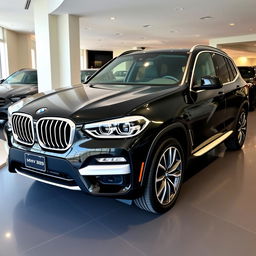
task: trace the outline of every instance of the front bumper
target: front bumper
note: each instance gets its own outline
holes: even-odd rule
[[[75,167],[66,159],[44,155],[47,167],[47,171],[44,172],[30,168],[25,166],[25,155],[26,151],[11,147],[9,154],[9,171],[18,173],[18,174],[52,185],[72,190],[81,190],[87,193],[104,196],[113,196],[118,197],[127,194],[131,188],[131,167],[129,163],[121,164],[110,164],[88,165],[85,167],[79,169]]]

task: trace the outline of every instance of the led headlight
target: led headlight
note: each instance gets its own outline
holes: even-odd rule
[[[127,138],[135,136],[142,132],[146,127],[149,123],[149,120],[144,117],[140,116],[127,116],[129,117],[124,117],[122,118],[109,120],[95,123],[87,124],[84,125],[82,129],[90,135],[97,138]]]

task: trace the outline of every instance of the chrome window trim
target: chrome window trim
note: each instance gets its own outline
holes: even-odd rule
[[[30,143],[23,141],[19,139],[17,134],[15,133],[14,129],[12,129],[13,133],[13,136],[15,140],[21,144],[29,146],[32,146],[34,143],[35,138],[33,118],[31,115],[23,113],[18,112],[14,112],[11,116],[11,123],[13,128],[13,120],[14,116],[21,116],[22,118],[26,117],[24,118],[29,118],[30,122],[31,122],[32,138],[32,142]],[[16,124],[15,128],[16,130],[18,129],[17,124]],[[24,133],[25,132],[22,132],[22,138]]]
[[[38,120],[36,123],[36,131],[38,139],[38,142],[41,147],[42,148],[47,150],[56,151],[65,151],[69,149],[72,145],[74,138],[75,132],[75,128],[76,128],[75,124],[72,120],[64,118],[56,117],[43,117],[39,119]],[[40,134],[39,130],[39,126],[40,122],[44,121],[45,120],[55,120],[65,122],[69,124],[70,126],[70,136],[69,141],[67,147],[63,148],[54,148],[45,146],[44,142],[42,141],[41,140],[39,134]],[[56,138],[56,134],[54,134],[55,139]],[[47,141],[48,143],[48,139],[46,137]]]
[[[223,84],[223,86],[230,84],[235,82],[239,76],[239,73],[238,73],[236,65],[234,65],[234,62],[229,56],[224,54],[223,52],[223,54],[213,50],[204,50],[202,51],[201,51],[196,55],[195,60],[193,66],[192,73],[190,81],[189,90],[195,92],[197,92],[198,93],[206,90],[202,89],[204,90],[200,90],[196,91],[192,89],[193,82],[194,76],[195,67],[197,63],[199,55],[203,53],[211,53],[218,54],[231,60],[236,69],[237,73],[234,79],[231,81]]]

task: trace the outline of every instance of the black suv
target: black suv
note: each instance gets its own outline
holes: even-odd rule
[[[232,60],[223,51],[207,46],[196,46],[189,50],[165,50],[138,52],[123,55],[114,59],[84,84],[30,97],[9,108],[10,119],[7,127],[10,148],[9,159],[9,171],[53,185],[74,190],[81,190],[93,195],[133,199],[136,205],[145,210],[156,213],[165,212],[173,206],[179,194],[184,174],[188,161],[191,157],[199,157],[224,141],[228,149],[236,150],[241,148],[246,137],[248,104],[248,89]],[[117,71],[125,71],[125,76],[116,78]]]
[[[249,89],[249,100],[250,110],[254,110],[256,105],[256,67],[254,66],[239,66],[238,68],[243,79],[247,82]]]

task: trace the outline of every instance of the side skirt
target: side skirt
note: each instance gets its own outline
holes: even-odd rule
[[[215,140],[208,144],[202,148],[201,149],[192,151],[192,155],[196,157],[202,156],[204,154],[211,150],[219,144],[221,143],[229,137],[233,132],[234,131],[229,131],[225,133]]]

